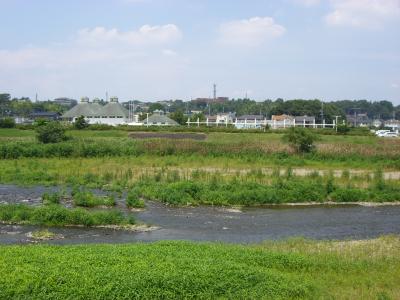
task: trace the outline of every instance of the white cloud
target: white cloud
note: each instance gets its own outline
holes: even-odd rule
[[[227,23],[223,23],[220,27],[220,42],[227,45],[253,47],[258,46],[264,43],[265,41],[282,36],[286,31],[286,30],[283,26],[276,23],[273,18],[269,17],[256,17],[248,19],[232,21]]]
[[[173,50],[169,49],[164,49],[162,50],[162,54],[164,54],[166,56],[177,56],[177,52]]]
[[[390,20],[393,20],[400,17],[400,0],[330,0],[333,10],[333,11],[327,15],[325,19],[328,24],[332,26],[349,26],[356,27],[377,28],[382,27],[384,23]]]
[[[0,67],[2,71],[0,75],[0,82],[10,87],[14,86],[19,90],[38,91],[54,97],[70,88],[74,94],[78,91],[83,93],[88,90],[104,89],[105,86],[116,87],[121,90],[130,91],[133,85],[139,84],[144,86],[147,79],[160,77],[164,82],[168,82],[180,74],[180,70],[185,67],[185,61],[172,48],[182,37],[182,33],[176,25],[169,24],[161,26],[144,25],[137,30],[124,32],[116,29],[107,29],[99,26],[93,29],[83,29],[76,33],[72,38],[61,43],[35,47],[26,47],[15,50],[0,49]],[[176,59],[169,59],[172,55]]]
[[[319,4],[320,4],[320,0],[292,0],[296,3],[307,6],[313,6]]]
[[[47,47],[28,47],[13,51],[0,49],[0,67],[17,68],[22,68],[27,69],[39,66],[43,68],[66,67],[73,65],[103,61],[130,59],[145,56],[154,48],[163,49],[163,47],[179,40],[183,36],[180,30],[176,25],[170,24],[160,26],[153,26],[145,25],[135,31],[122,32],[116,29],[110,29],[108,30],[103,27],[97,27],[93,29],[85,29],[79,30],[75,37],[70,41]],[[169,49],[170,56],[173,50]]]
[[[83,29],[78,32],[77,42],[83,44],[97,46],[105,44],[112,45],[115,43],[125,44],[134,46],[153,45],[169,43],[181,39],[182,34],[179,28],[174,23],[161,26],[155,26],[145,25],[134,31],[122,32],[114,28],[108,30],[103,27],[97,27],[93,29]]]

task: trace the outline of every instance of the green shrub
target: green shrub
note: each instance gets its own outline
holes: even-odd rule
[[[79,116],[75,121],[73,126],[74,126],[75,129],[81,130],[87,128],[89,125],[87,121],[86,121],[84,116]]]
[[[84,191],[78,190],[74,190],[73,193],[73,201],[75,206],[89,207],[104,206],[115,206],[116,202],[115,197],[111,195],[105,196],[97,196],[92,193],[93,192],[82,190]]]
[[[61,193],[44,193],[42,196],[42,200],[43,204],[59,204],[63,196]]]
[[[291,127],[293,128],[288,129],[284,136],[283,135],[283,140],[289,143],[294,150],[298,153],[303,153],[312,152],[315,148],[314,143],[317,139],[317,135],[313,133],[310,129],[295,127]]]
[[[58,143],[66,140],[67,138],[65,134],[65,128],[58,122],[49,122],[49,123],[37,127],[36,131],[37,133],[37,139],[41,142],[45,144],[52,143]]]
[[[135,188],[132,188],[128,193],[126,201],[127,201],[127,206],[133,208],[141,208],[145,207],[145,204],[143,200],[141,199],[140,198],[140,193],[139,189]]]
[[[5,118],[1,118],[0,121],[0,128],[14,128],[16,125],[15,120],[13,118],[7,117]]]
[[[336,202],[355,202],[366,201],[370,200],[370,195],[368,191],[366,190],[359,189],[353,188],[337,188],[331,195],[331,199]]]
[[[345,135],[349,133],[350,129],[347,125],[345,125],[341,124],[343,125],[338,125],[337,128],[337,133],[340,134]]]

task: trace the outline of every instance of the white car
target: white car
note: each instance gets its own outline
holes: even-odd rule
[[[374,133],[378,136],[382,136],[387,133],[391,131],[389,130],[378,130]]]
[[[395,132],[387,132],[383,134],[382,133],[381,137],[394,138],[398,137],[398,134]]]

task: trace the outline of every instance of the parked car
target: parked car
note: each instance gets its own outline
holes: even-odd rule
[[[378,130],[374,133],[378,136],[381,136],[386,133],[391,131],[389,130]]]
[[[399,135],[395,132],[386,132],[386,133],[381,136],[384,137],[393,137],[391,138],[395,137],[398,137]]]

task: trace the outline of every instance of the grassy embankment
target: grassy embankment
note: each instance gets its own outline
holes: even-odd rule
[[[14,140],[21,134],[18,130],[7,131],[0,144],[0,153],[3,158],[16,157],[0,161],[0,182],[5,183],[32,184],[67,184],[73,186],[86,186],[118,191],[131,191],[128,204],[143,206],[142,199],[154,199],[173,204],[201,204],[252,205],[295,202],[323,202],[327,201],[344,202],[370,201],[375,202],[400,201],[400,185],[394,180],[384,180],[381,172],[376,172],[373,167],[398,169],[400,145],[399,140],[382,140],[372,136],[321,136],[316,154],[300,155],[293,154],[286,144],[281,143],[281,134],[271,133],[210,133],[206,141],[170,140],[133,140],[127,137],[127,132],[121,130],[101,131],[69,131],[73,139],[67,142],[50,145],[45,145],[35,142],[33,134],[19,141]],[[314,172],[305,177],[295,176],[290,166],[298,165],[309,167],[314,165],[323,166],[324,175]],[[340,165],[365,167],[366,173],[352,176],[345,169],[339,178],[332,175],[332,168]],[[93,206],[100,205],[97,201],[80,201],[83,206]],[[263,167],[273,167],[273,172],[266,172]],[[287,170],[283,173],[277,167],[283,167]],[[28,135],[30,131],[21,131]]]
[[[229,166],[233,167],[254,166],[289,166],[335,168],[352,168],[371,169],[379,167],[387,169],[400,169],[400,159],[398,155],[400,151],[400,140],[379,139],[373,136],[347,136],[321,135],[317,147],[317,153],[302,155],[295,155],[288,146],[281,141],[282,134],[272,133],[209,133],[206,141],[182,140],[135,140],[128,138],[129,132],[120,130],[102,131],[87,130],[83,131],[69,131],[68,134],[73,138],[69,141],[51,145],[43,145],[35,141],[34,132],[12,129],[0,130],[0,159],[12,159],[25,157],[34,158],[49,158],[53,157],[74,158],[143,157],[143,165],[151,165],[153,161],[162,165],[175,164],[184,167],[197,167],[201,164],[209,166]]]
[[[387,237],[371,241],[347,242],[319,242],[300,240],[292,240],[280,242],[272,242],[251,246],[238,246],[208,243],[162,242],[151,244],[111,245],[51,246],[44,245],[22,246],[0,246],[0,272],[8,276],[0,276],[0,299],[18,298],[51,299],[129,299],[224,298],[269,299],[400,299],[400,239],[396,237]]]

